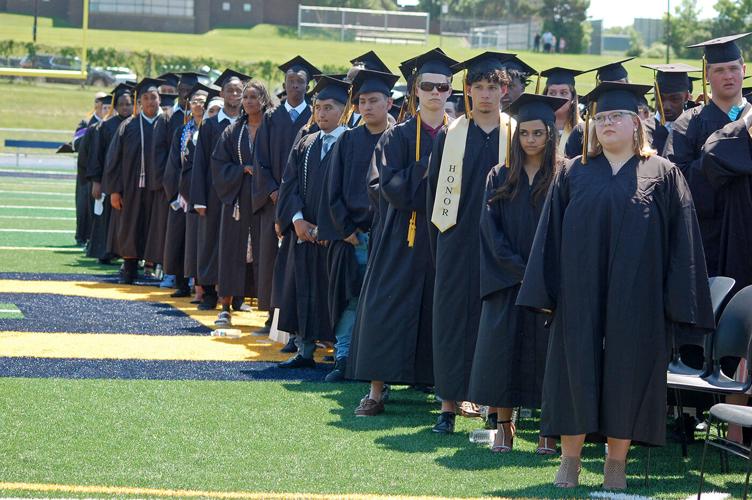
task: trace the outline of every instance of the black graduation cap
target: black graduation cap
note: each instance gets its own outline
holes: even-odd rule
[[[692,93],[693,91],[693,86],[694,82],[699,81],[702,79],[699,77],[694,77],[688,76],[688,92]]]
[[[389,114],[398,121],[403,106],[405,102],[406,96],[404,95],[398,96],[400,97],[393,98],[393,102],[392,106],[389,111]]]
[[[540,72],[540,76],[547,78],[547,85],[561,85],[565,84],[575,87],[575,77],[576,77],[589,71],[578,70],[560,67],[553,67]]]
[[[364,69],[363,68],[356,76],[352,84],[352,96],[356,97],[362,93],[380,92],[390,97],[392,88],[399,79],[399,76],[394,74]]]
[[[160,93],[160,107],[170,107],[174,106],[175,100],[179,97],[178,94],[168,93]]]
[[[690,87],[690,83],[688,73],[701,71],[703,69],[680,63],[673,64],[648,64],[641,66],[655,71],[654,78],[660,93],[668,93],[687,92]]]
[[[56,151],[56,153],[74,153],[75,151],[71,143],[65,143],[60,145]]]
[[[555,123],[555,111],[566,104],[569,100],[562,98],[528,93],[524,93],[509,106],[508,113],[517,119],[518,123],[536,120],[541,120],[548,123]]]
[[[168,85],[173,87],[177,87],[180,77],[178,74],[170,72],[161,75],[156,77],[164,82],[160,85]]]
[[[193,97],[197,92],[202,91],[207,94],[207,102],[214,97],[218,96],[220,92],[220,88],[213,85],[205,85],[199,82],[195,83],[189,93],[189,99]]]
[[[318,100],[332,99],[344,105],[348,105],[348,97],[351,84],[347,82],[328,75],[320,75],[316,85],[312,91]]]
[[[596,104],[595,111],[597,113],[608,111],[624,110],[638,113],[638,105],[640,98],[650,90],[653,86],[615,82],[602,82],[592,91],[582,98],[587,102]]]
[[[113,96],[112,94],[108,94],[108,95],[101,97],[103,98],[97,99],[103,104],[108,105],[112,105],[113,101]]]
[[[375,52],[371,50],[350,60],[351,65],[355,65],[362,64],[365,69],[387,73],[391,73],[391,71]]]
[[[158,92],[159,86],[164,85],[165,81],[160,79],[148,78],[149,77],[143,79],[136,84],[134,90],[138,96],[146,92],[153,91]]]
[[[129,85],[125,83],[119,83],[118,85],[114,87],[111,93],[113,96],[118,97],[123,94],[128,93],[132,93],[133,91],[133,86]]]
[[[749,32],[737,34],[717,38],[692,45],[687,46],[687,48],[694,48],[703,47],[705,59],[708,64],[722,63],[734,61],[742,57],[741,51],[735,41],[744,37],[750,34]]]
[[[199,82],[200,78],[207,78],[207,75],[205,74],[194,72],[180,72],[180,83],[193,87],[192,86]]]
[[[534,68],[523,61],[515,55],[511,55],[513,56],[503,64],[504,68],[508,70],[513,70],[523,74],[527,76],[533,75],[537,75],[538,71]]]
[[[594,68],[586,72],[596,71],[596,77],[599,82],[612,82],[628,78],[628,73],[623,64],[634,59],[634,57],[630,57],[622,60],[610,63]]]
[[[445,54],[441,49],[436,48],[400,63],[400,70],[407,80],[414,75],[426,73],[430,73],[441,74],[447,76],[453,75],[457,70],[451,69],[460,63]]]
[[[463,69],[469,72],[478,72],[487,73],[505,68],[505,62],[516,56],[515,54],[487,51],[483,53],[461,62],[453,66],[452,69],[455,73]]]
[[[221,88],[232,79],[237,78],[243,83],[251,80],[251,76],[249,76],[231,69],[227,67],[223,72],[214,82],[214,84]]]
[[[299,55],[278,67],[285,74],[290,71],[292,71],[296,73],[302,71],[306,73],[309,81],[313,78],[314,75],[322,74],[322,72],[301,56]]]

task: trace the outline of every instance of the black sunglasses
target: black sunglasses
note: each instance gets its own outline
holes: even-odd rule
[[[451,90],[451,85],[448,83],[420,82],[419,87],[422,91],[429,92],[435,89],[440,93],[447,92]]]

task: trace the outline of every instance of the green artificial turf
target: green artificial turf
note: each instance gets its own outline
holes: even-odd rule
[[[0,319],[23,319],[24,315],[16,305],[11,303],[0,303]]]
[[[365,391],[365,385],[276,382],[191,382],[27,379],[0,378],[0,479],[9,482],[47,483],[233,491],[320,493],[382,493],[412,495],[546,497],[583,497],[598,489],[602,476],[603,446],[586,445],[580,488],[568,492],[549,487],[559,460],[534,455],[536,419],[522,420],[513,453],[498,456],[468,441],[468,433],[481,425],[481,420],[458,418],[456,434],[447,437],[429,432],[438,407],[431,397],[408,389],[394,390],[384,415],[374,418],[354,418],[352,411]],[[647,450],[634,448],[628,468],[630,493],[681,499],[695,492],[700,445],[690,446],[691,458],[686,464],[680,457],[678,445],[652,450],[651,465],[652,483],[647,489],[641,481]],[[718,476],[719,459],[715,452],[708,459],[709,472],[707,490],[729,490],[739,496],[743,465],[741,461],[731,460],[732,474]]]

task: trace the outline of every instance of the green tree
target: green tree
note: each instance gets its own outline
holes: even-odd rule
[[[543,29],[546,31],[551,31],[558,39],[562,37],[567,41],[567,52],[580,53],[586,48],[584,44],[585,35],[583,24],[586,20],[586,12],[590,4],[590,0],[543,0],[542,5],[538,12],[539,16],[544,19]]]
[[[712,36],[716,37],[752,31],[752,0],[718,0],[715,6],[718,15],[712,22],[710,27]],[[752,49],[752,42],[748,37],[737,41],[746,56],[750,56]]]
[[[708,22],[699,20],[699,9],[697,5],[697,0],[682,0],[681,4],[674,9],[674,13],[668,21],[669,30],[667,32],[669,39],[669,45],[677,56],[684,57],[701,58],[702,52],[697,49],[687,49],[686,46],[711,38]]]

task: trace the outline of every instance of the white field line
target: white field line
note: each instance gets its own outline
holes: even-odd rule
[[[0,209],[32,209],[47,210],[70,211],[75,211],[75,207],[46,207],[40,206],[18,205],[0,205]]]
[[[26,251],[46,251],[67,252],[71,252],[82,253],[84,249],[80,248],[69,248],[47,247],[30,247],[8,246],[0,246],[0,250]]]
[[[71,230],[51,229],[18,229],[0,228],[0,232],[11,233],[45,233],[68,234],[75,234],[75,231]]]
[[[47,217],[25,216],[18,216],[4,215],[0,215],[0,219],[5,219],[16,220],[14,219],[23,220],[57,220],[74,221],[77,220],[73,217]]]
[[[10,190],[0,190],[0,193],[7,194],[14,194],[33,195],[56,196],[70,196],[76,194],[72,192],[66,192],[62,193],[60,192],[38,191],[32,191]]]

